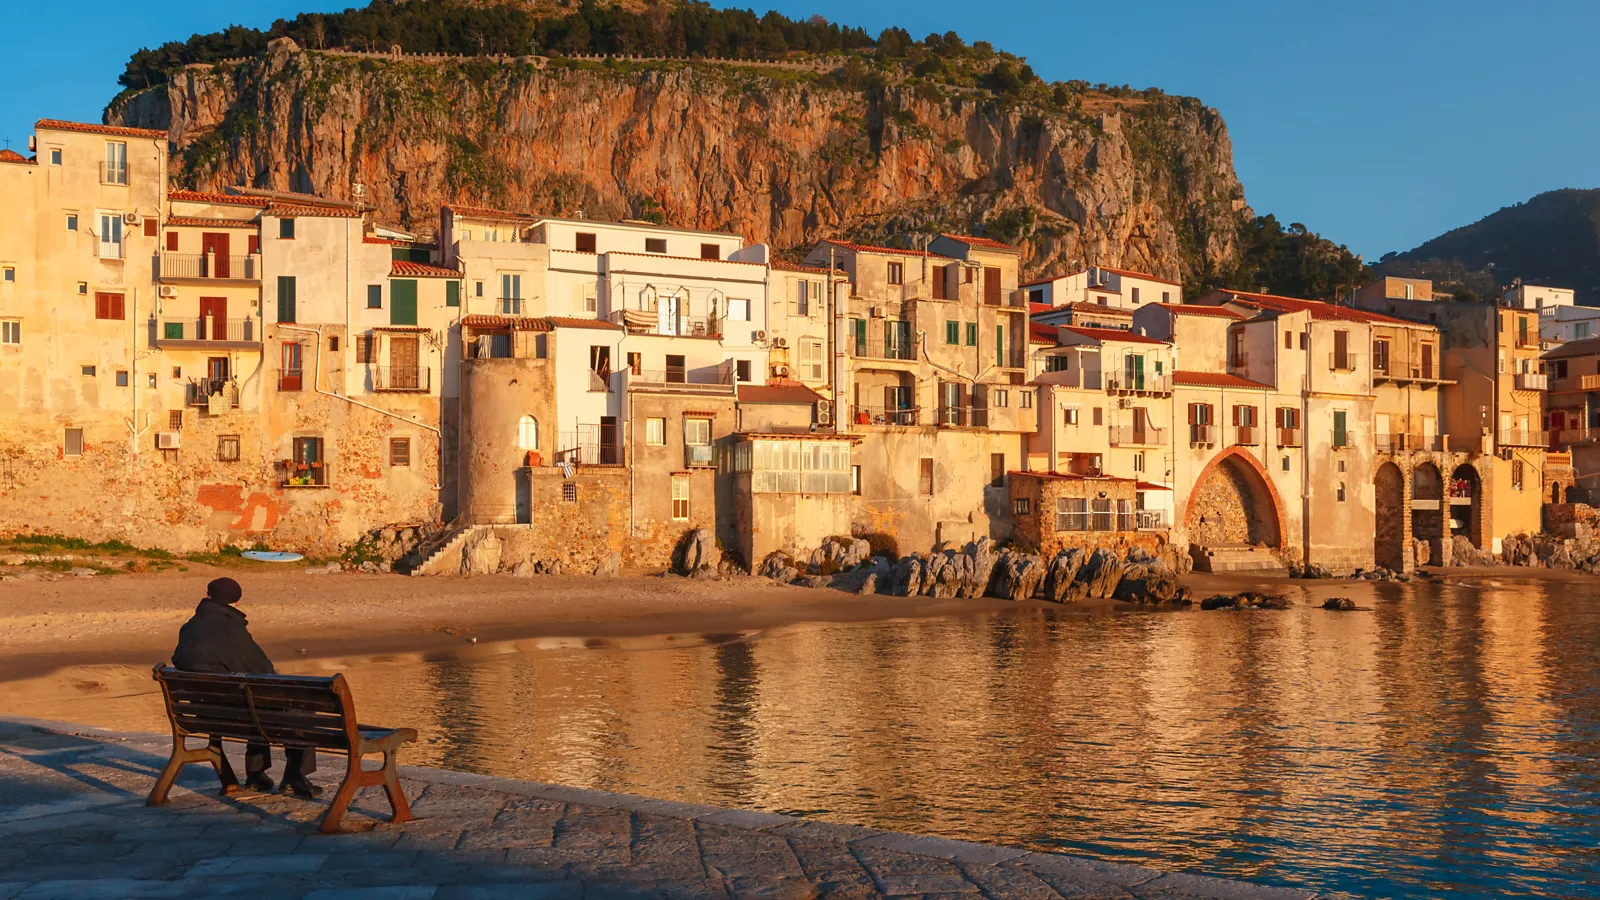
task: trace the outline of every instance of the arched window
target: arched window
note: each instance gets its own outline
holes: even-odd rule
[[[522,450],[539,450],[539,428],[537,419],[530,415],[524,415],[518,422],[518,448]]]

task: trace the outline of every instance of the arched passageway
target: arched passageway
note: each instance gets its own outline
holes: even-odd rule
[[[1398,466],[1391,462],[1387,462],[1378,468],[1374,478],[1375,504],[1374,558],[1377,565],[1396,571],[1403,571],[1407,540],[1404,511],[1404,477]]]
[[[1236,545],[1262,545],[1273,548],[1282,547],[1281,512],[1275,492],[1253,459],[1238,451],[1230,451],[1215,458],[1202,473],[1190,496],[1185,520],[1190,541],[1208,547]]]
[[[1426,564],[1441,565],[1444,561],[1442,542],[1444,537],[1443,518],[1444,493],[1442,476],[1438,468],[1431,463],[1421,463],[1412,472],[1412,533],[1414,540],[1428,541],[1432,550]]]

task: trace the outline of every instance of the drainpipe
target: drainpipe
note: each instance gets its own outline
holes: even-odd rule
[[[1308,512],[1310,505],[1309,448],[1309,401],[1313,387],[1312,376],[1313,370],[1314,348],[1312,342],[1313,329],[1308,318],[1304,333],[1307,348],[1305,352],[1305,372],[1301,406],[1301,460],[1302,482],[1301,505],[1302,533],[1302,564],[1311,563],[1309,551],[1311,528]]]

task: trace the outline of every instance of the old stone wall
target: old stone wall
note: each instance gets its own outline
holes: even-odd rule
[[[1276,543],[1277,523],[1270,508],[1271,499],[1258,496],[1266,489],[1253,483],[1239,465],[1231,460],[1225,460],[1212,468],[1194,490],[1187,518],[1189,541],[1203,545]]]

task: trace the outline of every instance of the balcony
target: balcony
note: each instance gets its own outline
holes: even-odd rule
[[[1585,391],[1600,391],[1600,373],[1593,375],[1583,375],[1578,377],[1578,389]]]
[[[906,427],[919,424],[919,408],[894,408],[863,406],[851,406],[850,421],[857,425],[897,426]]]
[[[714,447],[709,444],[686,444],[684,448],[685,468],[711,468],[715,466],[715,458]]]
[[[373,366],[371,370],[372,380],[372,390],[376,392],[410,392],[425,393],[431,391],[431,369],[426,367],[415,367]]]
[[[1522,373],[1514,375],[1513,390],[1528,391],[1547,391],[1549,386],[1548,375],[1541,373]]]
[[[627,379],[626,390],[641,390],[731,394],[736,391],[735,373],[731,366],[720,365],[715,367],[691,368],[687,366],[670,366],[664,369],[649,370],[628,368],[623,370]]]
[[[277,383],[279,392],[298,392],[302,390],[303,384],[303,369],[280,369],[277,373]]]
[[[615,439],[615,429],[600,425],[579,425],[578,430],[560,433],[554,460],[557,464],[565,462],[575,465],[619,465],[622,455]]]
[[[1257,446],[1260,442],[1260,432],[1255,426],[1234,426],[1234,438],[1233,445],[1238,446]]]
[[[1143,447],[1164,446],[1167,442],[1167,429],[1153,427],[1125,426],[1108,426],[1109,446],[1139,446]]]
[[[1206,424],[1193,424],[1188,427],[1190,431],[1189,440],[1190,446],[1211,446],[1215,443],[1213,426]]]
[[[1353,431],[1347,430],[1343,436],[1335,435],[1330,442],[1331,448],[1335,450],[1345,450],[1354,447],[1356,443],[1356,436]]]
[[[1497,445],[1511,447],[1549,447],[1549,432],[1541,430],[1508,430],[1499,432],[1497,436]]]
[[[915,361],[917,357],[915,342],[908,339],[904,340],[892,339],[877,343],[868,342],[864,345],[857,342],[856,348],[858,356],[862,357],[889,360]]]
[[[674,316],[657,309],[646,310],[628,309],[615,312],[610,316],[612,321],[625,327],[628,333],[635,334],[707,338],[722,338],[724,318],[720,316],[698,316],[683,314]]]
[[[1333,372],[1354,372],[1358,367],[1358,355],[1354,353],[1345,353],[1331,352],[1329,356],[1329,370]]]
[[[100,162],[100,173],[101,183],[107,185],[129,185],[129,179],[128,166],[126,162]]]
[[[1302,446],[1302,430],[1298,428],[1276,428],[1276,445],[1281,448],[1298,448]]]
[[[232,379],[222,378],[190,378],[186,386],[186,406],[205,409],[210,408],[212,397],[226,394],[231,386],[236,386]]]
[[[261,341],[261,327],[254,318],[234,319],[222,319],[206,316],[202,317],[164,317],[151,319],[153,345],[162,349],[208,349],[212,348],[259,349]]]
[[[279,466],[284,471],[284,480],[280,486],[287,488],[313,488],[326,487],[329,482],[329,468],[326,462],[297,463],[291,460],[280,461]]]
[[[238,281],[259,282],[261,278],[261,264],[259,254],[242,255],[192,254],[162,252],[156,257],[157,279],[164,282],[179,281]]]
[[[1155,509],[1140,509],[1134,511],[1134,526],[1137,531],[1152,531],[1165,530],[1169,528],[1167,510]]]
[[[1171,385],[1169,377],[1165,375],[1148,375],[1138,374],[1130,375],[1125,372],[1105,377],[1105,388],[1108,392],[1129,393],[1171,394]]]
[[[1398,433],[1388,434],[1380,433],[1374,435],[1375,449],[1381,453],[1394,453],[1410,451],[1417,452],[1428,452],[1443,451],[1445,443],[1444,436],[1436,434]]]

